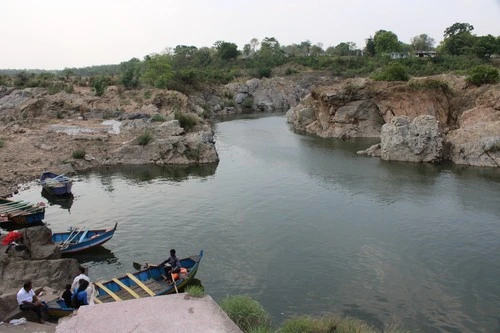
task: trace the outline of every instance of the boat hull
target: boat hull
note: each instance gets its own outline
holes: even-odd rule
[[[102,245],[108,241],[112,238],[115,232],[117,227],[117,222],[114,227],[111,229],[93,230],[89,230],[83,234],[67,232],[63,233],[53,233],[52,238],[53,242],[59,244],[64,244],[64,242],[68,240],[69,237],[73,237],[76,243],[68,243],[68,245],[63,248],[61,248],[61,252],[64,254],[76,253],[82,251],[94,248]]]
[[[45,190],[51,194],[57,196],[62,196],[70,194],[72,189],[72,183],[73,183],[72,179],[63,175],[58,175],[51,172],[44,172],[40,178],[40,183]]]
[[[99,282],[95,283],[98,295],[94,300],[96,304],[118,301],[171,294],[176,292],[175,286],[167,284],[164,280],[164,268],[155,266],[135,273],[129,273],[123,276],[104,282]],[[181,266],[187,269],[188,272],[186,276],[179,276],[176,280],[176,286],[178,290],[182,290],[195,276],[198,270],[200,262],[203,256],[203,250],[197,255],[181,259]],[[49,316],[55,318],[63,317],[71,314],[74,309],[68,308],[63,300],[52,301],[47,303]]]

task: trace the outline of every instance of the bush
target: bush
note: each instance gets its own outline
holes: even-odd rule
[[[327,316],[316,318],[309,316],[301,316],[289,319],[284,322],[282,327],[279,333],[327,333],[331,332],[342,333],[349,333],[353,332],[366,333],[375,333],[376,331],[368,325],[358,320],[349,318],[338,318],[331,316]]]
[[[377,81],[408,81],[409,79],[407,68],[399,63],[395,62],[385,67],[379,72],[374,74],[372,78]]]
[[[470,70],[466,79],[468,83],[474,85],[479,86],[483,84],[493,84],[499,82],[499,73],[497,69],[493,67],[484,65],[480,65],[475,67]]]
[[[87,152],[83,149],[77,149],[72,152],[72,157],[76,159],[83,159],[85,157],[86,153]]]
[[[91,84],[97,96],[102,96],[110,83],[110,79],[107,77],[100,75],[102,76],[95,77],[91,79]]]
[[[154,117],[151,117],[151,121],[154,122],[163,122],[167,119],[161,114],[157,113],[152,116]]]
[[[250,97],[245,97],[241,104],[244,109],[252,109],[253,105],[253,99]]]
[[[203,297],[205,294],[204,289],[202,286],[196,285],[191,285],[187,287],[186,286],[186,291],[190,296],[195,297]]]
[[[152,134],[148,131],[147,130],[137,138],[137,142],[139,146],[140,145],[144,146],[148,144],[153,138]]]
[[[409,87],[415,90],[440,90],[438,89],[446,90],[449,88],[447,83],[443,81],[429,78],[430,79],[421,80],[423,79],[417,80],[411,80],[409,83]]]
[[[174,119],[178,120],[180,124],[180,126],[186,130],[187,131],[189,130],[197,124],[198,124],[198,119],[196,116],[189,114],[184,113],[180,111],[176,111],[174,115]]]
[[[0,148],[3,148],[5,144],[5,141],[2,139],[0,139]]]
[[[228,296],[220,301],[219,305],[222,309],[239,328],[245,332],[248,332],[252,329],[267,327],[270,327],[270,316],[262,306],[262,305],[246,296]]]

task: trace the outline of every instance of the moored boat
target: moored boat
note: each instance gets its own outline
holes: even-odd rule
[[[42,220],[45,218],[45,207],[43,203],[35,204],[22,201],[16,201],[4,198],[0,198],[0,228],[7,230],[14,230],[34,226],[42,225],[44,224]]]
[[[40,183],[45,190],[54,195],[58,196],[67,195],[71,192],[73,180],[71,178],[64,175],[58,175],[51,172],[47,171],[43,172],[40,178]]]
[[[185,287],[194,277],[197,272],[200,262],[203,256],[203,249],[199,254],[186,258],[180,260],[182,268],[185,269],[185,273],[178,274],[176,277],[174,273],[175,284],[170,285],[164,280],[165,272],[163,267],[152,266],[134,273],[128,273],[120,277],[103,282],[96,282],[95,287],[98,292],[98,296],[94,298],[95,304],[120,301],[171,294]],[[47,310],[50,317],[57,318],[63,317],[72,313],[74,309],[67,306],[63,300],[55,300],[47,303]]]
[[[71,231],[60,233],[53,233],[52,238],[53,242],[60,245],[62,254],[74,253],[100,246],[112,238],[117,227],[117,222],[114,227],[110,229],[106,229],[90,230],[86,228],[77,229],[77,228],[69,230]]]

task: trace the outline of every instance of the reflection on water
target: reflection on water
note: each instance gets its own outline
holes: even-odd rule
[[[67,194],[60,196],[56,196],[50,193],[44,189],[42,189],[41,194],[42,197],[46,199],[50,205],[57,205],[61,207],[63,209],[68,210],[69,213],[71,208],[73,204],[74,197],[72,193]]]
[[[113,238],[95,255],[82,254],[77,260],[90,267],[90,277],[95,280],[106,280],[132,270],[132,262],[162,262],[172,247],[181,256],[206,251],[197,275],[207,293],[217,300],[227,295],[248,295],[260,302],[278,323],[293,315],[330,313],[352,315],[382,329],[396,319],[404,329],[432,332],[493,332],[498,329],[498,310],[500,306],[500,262],[497,257],[500,250],[500,169],[390,162],[356,155],[356,151],[368,148],[374,140],[328,140],[294,133],[286,124],[283,116],[258,119],[243,119],[216,124],[216,143],[221,162],[215,166],[172,168],[164,167],[118,166],[76,176],[81,180],[74,185],[75,204],[71,208],[71,215],[53,206],[46,207],[46,220],[54,230],[65,230],[70,225],[85,225],[91,228],[106,228],[120,222]],[[35,202],[39,200],[40,191],[26,190],[15,198]]]

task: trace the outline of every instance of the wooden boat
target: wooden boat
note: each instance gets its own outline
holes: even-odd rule
[[[40,178],[40,183],[45,190],[52,194],[58,196],[70,194],[71,192],[73,180],[65,175],[58,175],[54,173],[50,172],[43,172]]]
[[[133,273],[127,273],[126,275],[103,282],[94,283],[99,295],[93,299],[96,304],[111,302],[120,301],[171,294],[182,288],[186,286],[194,277],[198,269],[201,260],[203,256],[203,249],[199,254],[187,258],[181,259],[181,266],[187,270],[187,275],[179,275],[176,279],[175,286],[167,284],[164,280],[164,268],[155,266]],[[55,300],[47,303],[47,310],[50,317],[57,318],[63,317],[72,313],[74,309],[66,306],[64,300]]]
[[[2,228],[9,231],[39,225],[43,225],[43,220],[45,216],[45,207],[43,203],[35,204],[22,201],[16,201],[4,198],[0,198],[0,228]]]
[[[60,233],[53,233],[52,238],[53,242],[60,245],[62,254],[74,253],[99,246],[103,244],[112,238],[117,227],[117,222],[112,229],[108,229],[90,230],[86,228],[77,229],[77,228],[69,230],[71,231]]]

